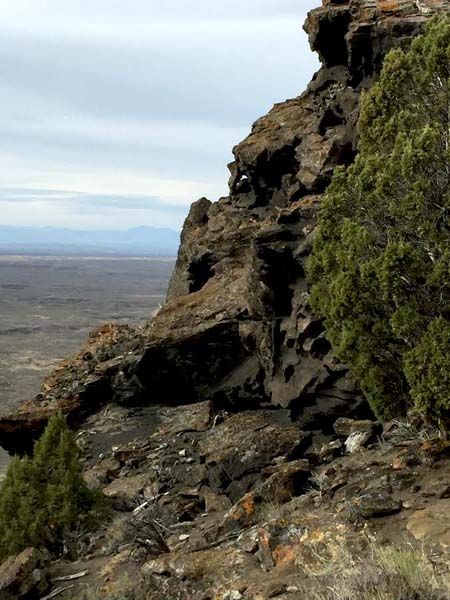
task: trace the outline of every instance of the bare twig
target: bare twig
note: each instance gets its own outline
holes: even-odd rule
[[[75,587],[75,584],[71,584],[71,585],[63,587],[59,587],[57,588],[52,592],[44,597],[41,598],[41,600],[49,600],[66,591]]]
[[[52,581],[53,582],[69,581],[80,578],[85,576],[90,572],[87,570],[70,575],[62,576],[53,578]]]

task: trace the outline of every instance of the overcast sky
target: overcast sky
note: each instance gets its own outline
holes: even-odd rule
[[[321,0],[164,0],[3,0],[1,14],[0,89],[0,225],[50,225],[77,228],[124,228],[140,225],[166,226],[179,230],[191,202],[204,195],[213,200],[226,194],[231,148],[247,135],[254,120],[269,110],[273,103],[300,94],[318,65],[301,27],[308,10],[321,4]]]

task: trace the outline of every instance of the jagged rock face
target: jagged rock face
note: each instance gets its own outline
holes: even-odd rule
[[[312,49],[318,52],[324,68],[329,69],[340,66],[346,67],[349,84],[354,88],[361,84],[367,84],[366,80],[379,72],[386,52],[393,47],[404,47],[422,30],[424,22],[437,10],[448,9],[448,3],[443,0],[354,0],[348,1],[324,0],[324,6],[311,12],[305,27],[309,35]]]
[[[323,64],[301,96],[279,104],[255,123],[249,136],[233,149],[235,161],[230,164],[230,194],[214,203],[204,198],[193,204],[184,226],[178,258],[164,308],[140,331],[120,331],[119,340],[107,340],[95,346],[90,358],[78,355],[68,363],[39,397],[25,405],[18,416],[0,420],[0,443],[13,450],[25,445],[17,439],[24,429],[37,436],[49,414],[60,406],[77,419],[111,398],[130,403],[185,403],[211,399],[219,407],[241,410],[266,402],[288,409],[306,428],[328,430],[339,415],[367,416],[369,410],[347,369],[335,359],[322,324],[310,311],[304,265],[311,249],[318,207],[336,166],[352,163],[357,149],[356,127],[361,91],[370,86],[379,71],[386,52],[392,47],[407,46],[434,12],[449,9],[447,0],[323,0],[323,6],[310,12],[305,26],[313,50],[317,51]],[[86,381],[94,381],[96,385],[86,386]]]
[[[419,1],[324,0],[324,5],[310,13],[305,26],[312,48],[321,56],[322,68],[315,75],[306,92],[299,97],[277,105],[269,113],[254,124],[250,135],[233,149],[235,160],[230,166],[230,195],[213,204],[203,199],[194,204],[184,227],[178,260],[168,293],[169,304],[232,272],[236,268],[248,267],[250,282],[247,287],[249,311],[246,315],[246,333],[264,373],[263,392],[272,403],[287,407],[309,427],[327,427],[339,412],[365,411],[361,395],[345,368],[335,360],[322,325],[311,313],[308,303],[308,291],[305,279],[305,261],[310,251],[318,205],[335,167],[352,163],[357,147],[356,125],[361,91],[369,86],[380,69],[386,52],[393,47],[407,46],[413,37],[420,33],[430,14],[447,6],[446,2],[431,0]]]

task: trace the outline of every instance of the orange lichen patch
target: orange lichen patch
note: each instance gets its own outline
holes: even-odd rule
[[[269,532],[261,528],[258,531],[259,542],[260,546],[265,547],[263,548],[269,549],[270,537],[270,536]]]
[[[427,440],[422,444],[421,449],[421,450],[426,452],[432,450],[433,446],[432,442],[429,440]]]
[[[408,453],[408,449],[403,447],[393,459],[391,465],[393,469],[398,470],[404,469],[407,465],[406,464],[405,455],[409,454]]]
[[[377,4],[378,8],[382,11],[393,11],[398,10],[399,6],[399,4],[398,0],[379,0]]]
[[[254,494],[252,493],[248,493],[242,498],[240,502],[242,507],[244,511],[247,516],[252,516],[255,512],[255,503]]]
[[[229,515],[232,519],[236,521],[240,521],[244,517],[252,517],[255,513],[255,498],[253,493],[250,492],[243,496],[237,505],[230,511]]]
[[[273,549],[273,556],[276,566],[280,566],[295,562],[300,549],[299,545],[282,545],[282,544]]]

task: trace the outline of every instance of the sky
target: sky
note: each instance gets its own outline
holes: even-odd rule
[[[319,63],[310,50],[302,27],[307,11],[322,4],[320,0],[229,0],[220,3],[205,0],[8,0],[2,3],[0,62],[0,225],[69,227],[79,229],[121,229],[144,225],[180,229],[191,202],[204,195],[214,201],[227,193],[228,164],[232,159],[232,147],[247,136],[254,121],[269,110],[273,104],[301,94]]]

